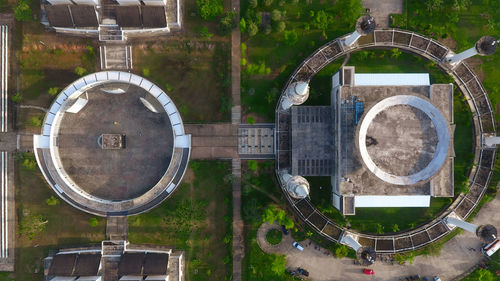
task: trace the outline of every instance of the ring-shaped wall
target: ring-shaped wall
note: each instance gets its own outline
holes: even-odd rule
[[[357,140],[360,154],[367,168],[375,175],[382,180],[389,183],[397,185],[412,185],[426,180],[433,176],[441,167],[447,158],[450,144],[450,130],[447,122],[439,110],[435,106],[425,99],[411,95],[399,95],[384,99],[376,104],[366,112],[361,122]],[[366,143],[368,130],[371,125],[378,114],[389,108],[398,105],[407,105],[415,108],[426,114],[434,125],[438,140],[432,160],[422,169],[410,175],[406,176],[395,175],[385,171],[376,165],[368,151]]]
[[[447,63],[445,58],[448,54],[453,55],[453,51],[440,43],[415,32],[397,29],[382,29],[361,38],[348,48],[341,43],[351,34],[344,35],[329,42],[319,48],[299,65],[291,75],[284,87],[276,108],[275,146],[276,150],[276,175],[286,199],[296,213],[305,223],[322,236],[331,241],[339,243],[342,237],[347,235],[352,236],[363,246],[369,246],[382,253],[390,253],[401,252],[418,249],[440,239],[452,230],[443,220],[447,215],[453,213],[463,219],[467,218],[479,204],[483,195],[487,189],[495,162],[496,149],[483,146],[483,140],[485,136],[496,135],[495,122],[493,111],[486,93],[478,78],[465,62],[460,62],[454,65]],[[289,141],[290,133],[290,113],[280,107],[285,97],[286,90],[291,83],[309,80],[331,62],[352,52],[365,49],[397,48],[417,55],[432,61],[453,78],[456,84],[463,94],[473,114],[473,120],[475,140],[475,156],[472,168],[469,175],[469,193],[458,195],[452,204],[438,216],[429,222],[412,229],[389,235],[371,235],[342,227],[319,211],[311,202],[309,198],[297,200],[287,194],[284,183],[278,175],[289,167],[291,145]]]

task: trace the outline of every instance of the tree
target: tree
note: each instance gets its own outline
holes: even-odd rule
[[[275,9],[271,12],[271,19],[274,21],[280,21],[282,18],[282,14],[279,10]]]
[[[430,11],[434,11],[438,10],[442,7],[443,1],[444,0],[426,0],[426,6],[429,12]]]
[[[349,249],[344,245],[340,245],[335,249],[334,254],[336,258],[342,258],[347,256],[349,251]]]
[[[258,0],[249,0],[249,6],[253,8],[256,8],[258,5]]]
[[[24,215],[21,219],[20,224],[20,232],[21,236],[24,236],[31,240],[33,239],[35,235],[41,232],[45,229],[45,227],[48,222],[49,221],[45,219],[40,215],[36,215],[32,214],[28,211],[26,211],[28,215]]]
[[[346,25],[351,26],[355,24],[358,18],[362,15],[365,10],[365,8],[364,8],[361,0],[338,0],[336,5],[338,10],[342,12],[342,16],[341,19]]]
[[[34,116],[30,118],[29,121],[30,124],[35,127],[41,127],[42,125],[42,117],[40,116]]]
[[[317,12],[315,17],[314,18],[313,23],[312,21],[313,26],[322,31],[324,31],[328,28],[329,22],[329,17],[324,10],[321,10]]]
[[[15,8],[14,9],[14,15],[17,21],[27,21],[31,20],[32,16],[32,11],[29,5],[29,0],[19,0]]]
[[[276,31],[280,33],[284,31],[286,29],[286,25],[285,22],[281,21],[279,22],[275,25],[276,27]]]
[[[272,5],[273,1],[274,0],[264,0],[264,4],[265,6],[269,6]]]
[[[292,46],[296,44],[298,40],[298,36],[295,30],[288,30],[284,32],[284,36],[285,44],[289,46]]]
[[[271,271],[277,275],[279,276],[284,274],[285,273],[286,265],[286,260],[284,255],[280,255],[272,254],[271,257]]]
[[[214,19],[222,13],[223,9],[223,5],[222,0],[196,0],[197,7],[199,12],[202,19],[207,20],[212,20]]]
[[[226,35],[230,33],[232,29],[237,27],[238,23],[237,20],[237,16],[236,12],[232,11],[231,12],[227,12],[221,19],[218,26],[219,31],[221,34]]]
[[[246,31],[247,27],[246,22],[244,18],[242,18],[240,19],[239,28],[241,33],[244,33]]]
[[[16,93],[16,94],[11,97],[11,100],[16,103],[20,103],[23,99],[23,98],[19,92]]]
[[[255,36],[258,32],[258,27],[254,22],[250,22],[248,25],[248,34],[250,37]]]
[[[250,116],[247,118],[247,122],[250,124],[254,124],[255,122],[255,118],[252,116]]]

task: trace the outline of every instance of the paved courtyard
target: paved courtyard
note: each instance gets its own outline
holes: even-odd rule
[[[369,8],[372,16],[374,17],[377,24],[377,28],[389,28],[389,14],[401,14],[404,9],[402,0],[363,0],[362,2],[365,8]]]

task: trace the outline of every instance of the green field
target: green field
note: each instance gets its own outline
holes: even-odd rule
[[[104,218],[98,218],[98,226],[91,228],[89,221],[93,216],[78,210],[61,200],[47,185],[37,167],[32,154],[18,154],[16,164],[16,204],[18,223],[18,228],[16,242],[16,256],[15,273],[0,275],[0,280],[16,280],[20,281],[31,280],[43,280],[43,260],[47,255],[49,250],[55,250],[67,246],[98,243],[105,239],[105,222]],[[53,196],[57,199],[50,205],[45,201]],[[42,220],[34,220],[38,217]]]
[[[129,217],[129,239],[132,244],[152,243],[172,246],[186,251],[186,261],[187,267],[186,280],[230,280],[232,273],[232,186],[228,176],[231,172],[229,162],[215,161],[191,161],[190,166],[182,183],[171,197],[158,207],[144,214]]]

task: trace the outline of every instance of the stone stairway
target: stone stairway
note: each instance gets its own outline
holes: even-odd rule
[[[100,46],[101,68],[103,70],[115,69],[118,70],[128,70],[133,68],[132,60],[132,49],[131,45],[111,43],[110,41],[105,44]]]
[[[101,24],[99,27],[99,41],[122,41],[124,40],[123,35],[123,33],[120,27],[116,24]]]

